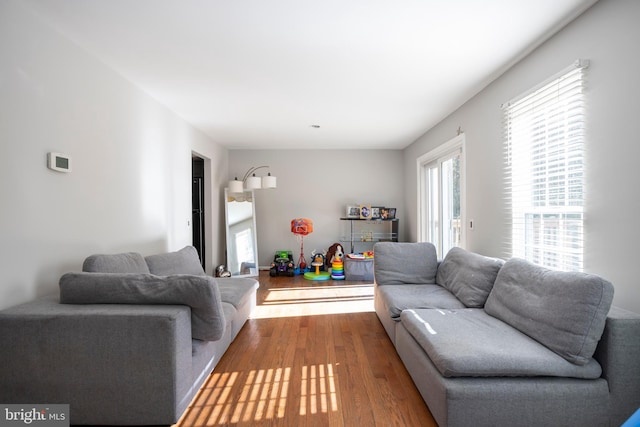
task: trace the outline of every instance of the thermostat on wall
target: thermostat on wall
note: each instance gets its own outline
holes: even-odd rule
[[[48,168],[56,171],[63,172],[71,172],[71,157],[67,155],[53,152],[48,152]]]

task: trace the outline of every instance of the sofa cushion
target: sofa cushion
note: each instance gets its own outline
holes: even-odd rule
[[[406,309],[425,308],[464,308],[465,306],[450,292],[441,286],[435,284],[429,285],[417,285],[412,285],[378,286],[375,290],[376,294],[376,298],[381,298],[388,309],[390,318],[398,320],[402,311]]]
[[[116,273],[150,273],[148,266],[141,254],[133,252],[128,253],[114,254],[97,254],[87,257],[84,261],[82,269],[85,272]]]
[[[257,280],[251,278],[233,277],[231,278],[220,278],[216,279],[220,293],[222,301],[230,304],[237,309],[243,306],[249,299],[253,297],[253,291],[258,288],[259,284]]]
[[[590,359],[586,365],[580,366],[569,362],[540,343],[507,324],[489,315],[483,309],[469,309],[449,310],[432,309],[428,310],[406,310],[402,312],[401,323],[426,353],[442,375],[446,377],[462,377],[477,376],[486,377],[545,376],[568,377],[592,379],[601,377],[601,367],[594,359]]]
[[[485,306],[487,313],[505,322],[545,345],[572,363],[583,365],[589,362],[594,352],[604,329],[606,317],[612,302],[614,290],[611,283],[597,276],[585,273],[553,271],[533,264],[521,259],[513,258],[506,262],[500,271]]]
[[[196,250],[193,246],[186,246],[178,251],[148,256],[145,259],[150,272],[155,275],[163,276],[179,274],[200,275],[205,275]]]
[[[458,247],[454,247],[449,250],[442,263],[438,267],[436,278],[436,282],[450,291],[468,307],[483,307],[496,279],[498,272],[505,261],[495,258],[491,258],[467,251]]]
[[[416,243],[379,242],[374,245],[374,275],[376,284],[381,285],[416,284],[434,284],[438,265],[436,250],[434,245],[426,242]]]
[[[139,304],[143,305],[154,304],[187,305],[191,307],[192,338],[210,341],[221,339],[225,326],[225,322],[220,294],[215,278],[207,276],[182,275],[166,276],[159,276],[148,274],[79,273],[67,273],[62,276],[59,282],[60,292],[60,302],[64,304]]]

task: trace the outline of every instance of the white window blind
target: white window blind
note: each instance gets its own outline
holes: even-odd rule
[[[577,61],[574,65],[518,98],[504,105],[505,159],[508,206],[512,232],[507,246],[510,250],[510,256],[524,258],[536,264],[562,271],[583,271],[583,254],[585,179],[584,145],[585,131],[584,72],[588,65],[588,61]]]

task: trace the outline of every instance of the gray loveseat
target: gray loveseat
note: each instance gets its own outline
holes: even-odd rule
[[[452,249],[441,262],[437,261],[435,247],[429,243],[399,243],[384,242],[375,244],[375,311],[439,426],[620,426],[640,405],[640,315],[611,306],[614,286],[595,275],[554,272],[518,259],[502,260],[486,257],[457,248]]]
[[[189,246],[180,251],[143,257],[137,253],[89,256],[83,264],[83,272],[65,274],[60,280],[60,293],[18,306],[0,312],[0,336],[4,342],[0,349],[0,403],[58,403],[70,405],[71,424],[132,425],[168,425],[177,421],[249,317],[256,304],[257,280],[245,278],[214,279],[205,275],[194,248]]]

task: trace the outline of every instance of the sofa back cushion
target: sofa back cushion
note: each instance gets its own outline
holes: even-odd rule
[[[98,254],[92,255],[86,258],[81,269],[85,272],[104,273],[150,273],[148,266],[141,254],[133,252],[128,253],[114,254]]]
[[[162,276],[180,274],[201,275],[205,275],[196,250],[193,246],[187,246],[178,251],[148,256],[145,259],[151,274]]]
[[[611,283],[597,276],[585,273],[553,271],[530,263],[522,259],[512,258],[506,262],[499,272],[493,288],[486,302],[485,309],[487,313],[505,322],[538,341],[569,361],[579,365],[585,365],[591,359],[604,329],[606,317],[612,302],[614,290]]]
[[[65,273],[60,280],[60,304],[89,304],[188,305],[191,309],[192,338],[208,341],[216,341],[222,337],[225,329],[225,319],[223,311],[221,296],[216,279],[208,276],[181,275],[163,276],[148,274],[80,273]]]
[[[438,265],[436,250],[434,245],[426,242],[416,243],[379,242],[374,245],[374,275],[376,284],[380,285],[409,284],[434,284]]]
[[[504,262],[500,259],[483,256],[457,247],[450,249],[445,258],[438,268],[436,278],[436,283],[446,288],[458,298],[466,307],[475,308],[483,307],[492,288],[498,273]]]

